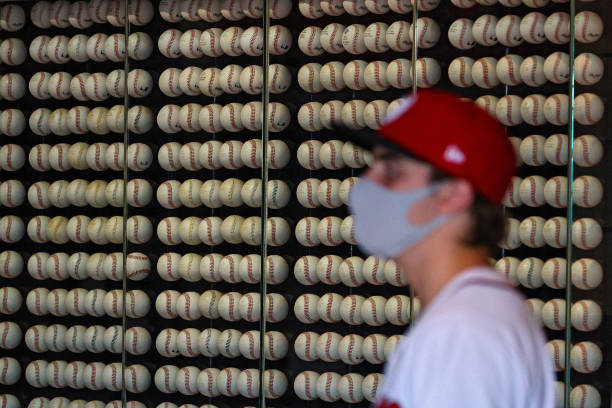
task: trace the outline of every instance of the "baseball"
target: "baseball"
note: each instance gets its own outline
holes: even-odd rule
[[[495,34],[499,42],[503,45],[509,47],[514,47],[520,45],[524,40],[521,34],[520,29],[521,18],[516,15],[506,15],[499,20],[495,28]]]
[[[450,81],[456,86],[464,88],[468,88],[474,84],[474,81],[472,77],[472,72],[473,66],[475,62],[472,58],[468,57],[458,57],[451,61],[448,70],[448,76]]]
[[[298,38],[298,46],[301,51],[306,55],[311,56],[319,56],[325,51],[321,43],[321,35],[322,31],[321,28],[314,26],[310,26],[302,30]]]
[[[566,271],[566,260],[563,258],[552,258],[545,261],[543,265],[541,271],[542,280],[544,284],[551,288],[556,289],[562,289],[566,287],[567,278]]]
[[[21,377],[22,370],[19,362],[15,358],[9,357],[2,357],[0,360],[0,368],[3,374],[0,378],[0,383],[3,385],[12,385],[16,383]]]
[[[204,55],[202,50],[200,47],[200,39],[202,32],[197,29],[189,29],[180,35],[179,42],[179,50],[181,54],[185,57],[192,59],[199,58]]]
[[[177,313],[176,304],[178,299],[181,294],[179,292],[172,290],[166,290],[157,295],[155,306],[158,313],[162,318],[167,319],[173,319],[177,317]]]
[[[345,85],[343,78],[343,72],[345,68],[344,64],[338,61],[332,61],[323,65],[320,70],[319,75],[319,81],[323,88],[329,91],[339,91],[343,89]]]
[[[499,80],[496,73],[497,65],[497,61],[495,58],[487,57],[476,60],[473,64],[472,69],[471,76],[473,81],[478,87],[488,89],[495,87],[499,84]]]
[[[542,321],[545,326],[551,330],[563,330],[565,327],[565,299],[553,299],[543,304],[541,311],[542,317]]]
[[[303,323],[308,324],[314,323],[320,320],[320,316],[318,312],[318,306],[320,299],[318,295],[312,294],[301,294],[296,300],[294,304],[294,313],[296,317],[299,321]]]
[[[544,194],[546,180],[543,176],[529,176],[522,180],[519,186],[519,195],[522,203],[531,207],[538,207],[545,204],[545,192]]]
[[[28,349],[34,352],[39,353],[43,353],[49,350],[45,341],[47,326],[41,325],[35,325],[28,328],[26,332],[24,337],[24,341]],[[40,312],[39,315],[43,315]]]
[[[502,258],[497,261],[494,267],[503,275],[504,275],[509,282],[514,286],[516,286],[519,284],[516,271],[519,263],[519,261],[517,258],[508,256]]]
[[[217,390],[223,395],[229,397],[233,397],[239,395],[237,386],[239,376],[241,371],[237,368],[231,367],[226,367],[220,371],[216,379]]]
[[[513,86],[518,85],[522,82],[522,78],[520,76],[520,69],[523,59],[520,55],[510,54],[500,58],[497,62],[496,71],[497,77],[499,81],[506,85]]]
[[[290,31],[287,27],[280,25],[274,25],[269,28],[268,43],[270,54],[275,55],[283,55],[287,53],[290,49],[292,45],[292,36]],[[338,34],[338,38],[341,44],[341,39],[342,31]],[[323,38],[324,29],[321,34],[322,44],[323,42]]]
[[[129,72],[127,79],[127,84],[128,94],[135,98],[141,98],[149,95],[153,88],[153,81],[151,75],[147,71],[140,69],[136,69]],[[189,94],[193,96],[193,93]],[[179,78],[179,83],[181,82]]]
[[[334,362],[340,360],[339,349],[339,344],[342,339],[341,335],[335,332],[325,332],[317,339],[316,348],[316,353],[320,359],[326,362]]]
[[[473,21],[465,18],[461,18],[454,21],[450,26],[448,32],[448,37],[451,44],[456,48],[462,50],[467,50],[473,48],[476,44],[475,38],[472,33],[473,25]]]
[[[179,369],[177,366],[171,365],[164,365],[158,368],[154,376],[154,382],[157,389],[163,393],[173,393],[177,392],[176,383],[175,379]]]
[[[601,243],[602,237],[602,228],[599,222],[592,218],[579,218],[572,224],[573,244],[580,249],[587,250],[595,249]]]
[[[0,60],[7,65],[14,66],[20,65],[24,63],[28,52],[25,44],[21,39],[15,38],[9,38],[4,40],[0,44]],[[61,41],[58,42],[54,42],[55,37],[49,41],[47,49],[52,51],[52,53],[48,53],[49,58],[54,62],[60,63],[67,62],[67,55],[66,46],[68,41],[67,37],[62,36]],[[63,55],[61,61],[54,58],[59,54]],[[52,48],[50,50],[48,46],[52,44]]]
[[[33,133],[39,136],[46,136],[51,133],[51,129],[49,125],[49,118],[52,112],[51,110],[44,108],[38,108],[32,112],[29,118],[29,126]],[[31,156],[35,157],[37,147],[42,145],[35,145],[30,152]],[[33,167],[39,171],[44,171],[42,170],[38,170],[38,167]]]
[[[546,347],[549,354],[554,367],[554,371],[563,371],[565,368],[565,351],[566,345],[564,340],[555,339],[557,340],[552,340],[546,343]]]
[[[413,5],[411,1],[407,0],[389,0],[388,5],[389,9],[394,12],[400,14],[406,14],[412,12]],[[365,2],[362,0],[358,1],[348,0],[349,1],[344,1],[345,7],[350,14],[357,15],[361,15],[366,14],[369,10],[365,6]],[[431,4],[438,4],[436,0],[429,2]],[[351,13],[350,9],[358,9]],[[418,6],[422,6],[420,1]]]
[[[384,363],[386,359],[384,353],[384,347],[387,340],[386,336],[379,334],[371,334],[364,339],[362,347],[364,359],[372,364],[380,364]]]
[[[348,53],[356,55],[365,53],[367,50],[364,40],[364,34],[366,27],[361,24],[352,24],[346,27],[342,35],[342,43],[344,48]]]
[[[4,99],[11,101],[14,101],[22,98],[25,94],[26,87],[25,84],[25,80],[21,74],[15,73],[9,73],[2,76],[0,80],[0,96]],[[45,73],[42,73],[43,77]]]
[[[224,31],[219,28],[207,28],[209,29],[203,30],[200,39],[200,47],[202,52],[206,55],[210,57],[216,57],[220,56],[224,54],[225,50],[222,46],[222,37]],[[239,40],[239,31],[235,34],[237,35],[232,38],[235,42]],[[223,38],[225,42],[227,35]]]
[[[393,87],[399,89],[406,89],[412,85],[411,69],[412,63],[408,60],[404,58],[399,58],[390,62],[387,66],[387,82]],[[353,89],[356,89],[350,85],[346,85]],[[364,89],[360,85],[359,89]],[[471,74],[471,67],[470,72]]]
[[[342,376],[338,382],[338,392],[341,399],[349,404],[353,404],[361,402],[364,398],[362,390],[363,375],[356,373],[349,373]]]
[[[583,43],[592,43],[598,41],[601,37],[603,33],[603,22],[601,18],[597,13],[590,11],[583,11],[575,15],[575,19],[576,41]]]
[[[158,41],[158,49],[165,57],[173,59],[178,58],[182,55],[181,50],[179,44],[179,40],[182,36],[182,32],[176,29],[169,29],[160,34]]]
[[[592,300],[580,300],[573,304],[571,311],[571,318],[572,326],[577,330],[587,332],[595,330],[600,326],[602,319],[602,311],[601,306]]]
[[[404,326],[409,324],[410,320],[410,306],[411,302],[409,297],[404,295],[396,295],[389,298],[386,303],[384,312],[387,319],[391,324],[398,326]],[[414,310],[415,316],[418,312],[417,305],[415,301]]]
[[[316,393],[320,399],[326,402],[334,402],[341,398],[340,397],[338,386],[341,377],[338,373],[332,372],[323,372],[318,378],[316,384]]]
[[[565,12],[555,12],[548,16],[545,21],[544,26],[544,32],[547,40],[555,44],[565,44],[569,42],[569,29],[570,31],[569,22],[569,14]]]
[[[219,38],[219,45],[221,50],[220,54],[224,53],[229,56],[241,56],[244,52],[240,44],[242,35],[244,31],[242,28],[234,26],[226,29],[220,33]],[[209,32],[206,36],[212,37],[215,33]],[[206,37],[202,34],[200,41],[203,42]],[[208,47],[204,47],[212,51],[214,46],[212,45]]]
[[[105,51],[105,45],[107,41],[108,37],[106,34],[100,33],[96,33],[90,37],[87,41],[86,46],[86,52],[88,57],[92,60],[98,62],[106,61],[108,58]]]
[[[43,388],[48,386],[48,383],[46,373],[48,362],[44,360],[34,360],[29,363],[26,367],[25,374],[25,378],[28,384],[33,387],[38,388]],[[48,400],[46,405],[40,405],[43,406],[48,406]],[[32,402],[29,404],[32,405]]]
[[[441,68],[439,64],[435,59],[431,58],[419,58],[416,62],[416,82],[418,87],[423,88],[429,88],[435,86],[439,81],[441,77]],[[413,75],[411,69],[411,80],[414,81]]]
[[[553,207],[558,208],[565,208],[567,205],[567,178],[563,176],[557,176],[552,178],[547,181],[544,187],[544,197],[547,203]]]
[[[312,46],[313,37],[319,39],[320,47],[325,51],[331,54],[338,54],[344,51],[344,46],[342,41],[342,37],[346,27],[338,23],[331,23],[323,28],[320,32],[317,30],[305,34],[304,30],[300,36],[304,35],[303,41],[308,43],[305,53],[308,51],[313,55],[319,55],[316,45],[319,45],[315,42]],[[310,51],[312,47],[314,47],[314,51]]]
[[[414,38],[414,30],[410,29],[409,34],[410,41],[417,44],[419,48],[431,48],[436,45],[439,40],[440,36],[440,28],[437,22],[430,18],[426,17],[422,17],[417,19],[416,36],[416,42]]]
[[[74,98],[80,101],[87,101],[90,99],[87,95],[86,82],[90,75],[89,73],[81,73],[74,76],[70,82],[70,92]],[[111,76],[112,72],[108,75]],[[108,82],[108,76],[107,79]]]
[[[521,115],[520,107],[522,103],[523,99],[517,95],[506,95],[499,99],[495,110],[497,118],[501,123],[507,126],[516,126],[522,123],[523,119]]]
[[[87,42],[90,38],[87,36],[82,34],[78,34],[70,39],[67,46],[68,50],[69,57],[73,60],[77,62],[83,63],[88,61],[89,57],[87,53]]]
[[[498,22],[498,18],[493,15],[489,14],[484,14],[478,18],[473,22],[472,29],[472,35],[475,42],[481,45],[486,46],[490,46],[495,45],[498,41],[496,34],[496,26]]]
[[[152,53],[154,45],[152,40],[150,36],[143,32],[137,32],[129,35],[128,40],[128,56],[133,59],[138,61],[142,61],[148,59]]]
[[[496,115],[496,108],[499,98],[492,95],[484,95],[479,97],[474,101],[475,105],[479,107],[484,110],[492,116],[495,117]]]
[[[198,307],[198,302],[201,295],[196,292],[184,292],[177,297],[176,304],[176,311],[179,317],[185,320],[196,320],[201,317],[201,313]]]
[[[582,207],[591,208],[597,206],[601,201],[603,197],[603,187],[602,183],[598,178],[591,176],[578,176],[573,183],[573,188],[574,200],[576,204]]]
[[[542,166],[546,163],[545,152],[544,147],[547,139],[540,135],[530,135],[524,139],[520,144],[519,152],[521,160],[528,165],[533,166]]]
[[[15,137],[20,135],[24,131],[26,126],[26,122],[25,117],[22,111],[17,109],[7,109],[0,113],[0,132],[7,136],[11,137]],[[53,116],[51,114],[50,118]]]
[[[220,354],[225,357],[232,358],[238,357],[240,355],[239,344],[241,336],[241,332],[237,330],[233,329],[229,329],[222,331],[217,339],[217,348]]]
[[[603,270],[601,264],[596,260],[588,258],[577,259],[572,265],[571,274],[571,279],[573,284],[580,289],[585,290],[590,290],[599,286],[603,279]]]
[[[589,341],[585,341],[574,345],[571,349],[571,362],[572,368],[581,373],[591,373],[597,371],[600,367],[603,360],[602,351],[598,345]]]
[[[520,67],[520,76],[522,81],[529,86],[533,87],[537,87],[541,86],[546,83],[547,79],[545,73],[545,59],[541,56],[537,55],[533,55],[526,58],[521,62]]]
[[[16,144],[6,144],[0,148],[0,169],[7,171],[16,171],[22,168],[25,163],[25,152],[22,147]],[[50,151],[49,155],[52,156],[51,153],[53,153],[53,147]]]
[[[596,136],[590,135],[582,135],[575,139],[574,161],[581,167],[592,167],[598,164],[601,160],[603,156],[603,146],[600,140]]]
[[[604,112],[604,104],[602,100],[598,95],[591,93],[581,93],[574,99],[575,113],[575,121],[583,125],[592,125],[597,123],[602,119]]]
[[[551,54],[545,59],[543,69],[544,75],[548,81],[559,84],[567,82],[569,77],[569,55],[566,53],[557,51]],[[580,72],[584,65],[580,66],[579,64],[584,64],[583,60],[579,60],[580,56],[576,58],[575,69],[576,81],[586,86],[586,83],[583,83],[579,80],[582,79],[581,74],[589,75],[584,70]],[[598,82],[597,78],[593,83]]]
[[[20,30],[25,24],[26,19],[24,10],[21,6],[17,5],[10,4],[3,7],[0,13],[0,28],[6,31],[12,32]]]
[[[546,42],[546,37],[544,27],[545,25],[546,15],[539,12],[530,12],[521,19],[520,26],[520,33],[524,40],[529,43],[534,44],[540,44]]]
[[[543,262],[540,258],[530,257],[521,261],[518,266],[516,271],[518,280],[520,284],[527,288],[532,289],[540,288],[543,284],[542,273]]]
[[[409,51],[412,47],[412,30],[410,24],[405,21],[396,21],[387,27],[385,37],[386,43],[393,51],[402,52]],[[428,35],[431,37],[430,33],[424,31],[422,26],[418,34],[419,36]],[[439,27],[437,27],[438,31],[432,38],[438,40],[440,35]]]
[[[523,180],[519,177],[514,176],[511,180],[503,200],[503,204],[507,207],[514,208],[521,206],[522,202],[520,194],[520,184]]]
[[[36,62],[40,64],[44,64],[50,62],[47,52],[47,45],[51,38],[45,35],[41,35],[34,38],[30,44],[29,49],[29,54],[32,59]]]
[[[121,33],[117,33],[109,35],[104,44],[104,54],[110,61],[115,62],[120,62],[124,60],[126,54],[125,43],[125,35]]]
[[[544,218],[537,216],[530,216],[525,219],[520,223],[519,230],[519,234],[520,240],[523,244],[528,246],[532,248],[539,248],[544,246],[545,242],[543,233],[544,225],[546,221]]]
[[[576,58],[574,63],[575,81],[582,85],[594,85],[600,81],[604,72],[604,64],[600,57],[592,53],[581,53]],[[565,63],[566,67],[568,63],[566,59]]]
[[[299,373],[296,377],[294,381],[294,391],[299,398],[306,401],[315,400],[318,396],[316,390],[316,384],[319,377],[319,374],[313,371],[304,371]]]
[[[162,107],[158,113],[157,118],[157,123],[160,129],[165,133],[172,134],[177,133],[181,131],[181,129],[178,118],[181,107],[177,105],[170,104]]]

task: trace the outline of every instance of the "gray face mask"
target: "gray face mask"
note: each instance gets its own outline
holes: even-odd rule
[[[441,215],[424,224],[414,225],[408,219],[408,214],[415,204],[432,194],[440,188],[440,184],[434,184],[408,191],[394,191],[384,187],[377,183],[367,179],[361,179],[353,188],[350,193],[351,213],[354,219],[355,237],[361,250],[368,255],[374,255],[392,258],[423,240],[434,230],[449,219],[449,215]]]

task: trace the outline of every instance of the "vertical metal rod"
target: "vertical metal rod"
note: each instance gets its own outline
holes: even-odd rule
[[[129,14],[129,4],[131,0],[125,0],[124,46],[125,51],[124,62],[124,91],[123,132],[123,146],[124,150],[123,165],[123,197],[122,201],[123,215],[122,223],[123,227],[122,240],[122,256],[123,266],[127,265],[127,252],[128,248],[127,233],[127,219],[129,215],[127,200],[127,186],[129,174],[127,153],[129,141],[128,116],[129,100],[127,80],[129,69],[128,46],[128,38],[130,33]],[[124,345],[126,344],[125,340],[127,320],[126,316],[127,276],[124,269],[122,276],[122,304],[124,305],[122,313],[122,348],[121,352],[122,384],[121,400],[122,408],[126,408],[127,396],[127,391],[125,385],[125,372],[127,361],[127,355]]]
[[[268,124],[269,118],[269,90],[268,81],[270,60],[268,39],[269,39],[270,20],[269,15],[269,0],[264,0],[263,21],[263,84],[264,86],[262,94],[262,154],[261,177],[261,212],[260,214],[261,222],[260,287],[260,314],[259,337],[260,345],[259,368],[259,395],[258,400],[260,408],[266,408],[266,400],[264,396],[264,383],[263,379],[265,370],[265,360],[264,347],[266,327],[266,315],[265,310],[267,290],[265,268],[265,262],[267,255],[267,230],[266,226],[268,217],[267,198],[268,164],[268,151],[267,153],[269,128]]]
[[[413,80],[412,81],[412,95],[416,97],[418,89],[417,80],[416,64],[418,57],[418,39],[417,32],[418,10],[416,6],[417,1],[411,1],[412,5],[412,10],[413,14],[411,31],[412,30],[413,37],[415,40],[412,47],[412,54],[411,71]],[[414,290],[412,286],[410,286],[409,291],[410,301],[409,316],[410,322],[410,326],[412,326],[414,322],[414,308],[415,294]]]
[[[570,348],[572,341],[571,311],[572,301],[571,266],[573,256],[572,231],[573,217],[574,219],[573,208],[574,150],[574,120],[575,72],[574,68],[575,54],[575,24],[576,4],[575,0],[570,0],[570,30],[569,53],[569,84],[568,89],[569,109],[568,132],[567,189],[567,194],[568,200],[566,217],[567,221],[566,270],[566,300],[565,311],[566,315],[565,322],[565,362],[564,381],[565,385],[564,392],[564,407],[569,408],[571,385],[571,367]]]

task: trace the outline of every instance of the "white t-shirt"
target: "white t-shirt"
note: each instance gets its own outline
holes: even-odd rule
[[[545,346],[544,334],[525,305],[523,297],[506,282],[505,278],[492,269],[484,267],[467,269],[449,282],[432,301],[392,354],[386,366],[384,384],[378,395],[376,408],[554,408],[554,373]]]

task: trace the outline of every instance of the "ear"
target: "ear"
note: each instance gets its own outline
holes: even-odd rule
[[[472,185],[467,180],[461,179],[446,181],[435,195],[438,208],[443,214],[457,214],[467,210],[472,204],[474,202],[476,193]]]

